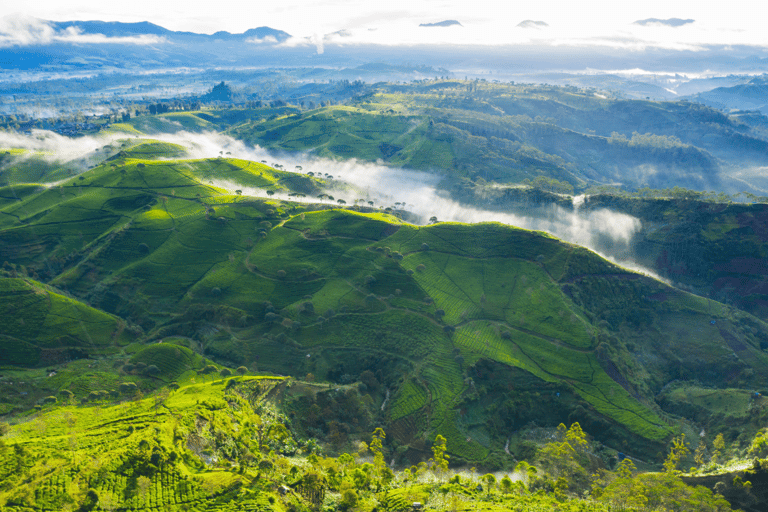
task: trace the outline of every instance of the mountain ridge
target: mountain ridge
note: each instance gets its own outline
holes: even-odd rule
[[[212,34],[208,34],[185,31],[174,31],[148,21],[131,23],[113,21],[109,22],[94,20],[86,21],[67,21],[59,22],[47,21],[50,25],[60,30],[66,30],[72,28],[81,29],[84,33],[102,34],[108,37],[117,37],[141,35],[145,34],[169,37],[197,38],[204,39],[246,40],[251,37],[263,38],[269,36],[274,37],[277,42],[283,42],[292,36],[281,30],[265,26],[249,29],[241,33],[231,33],[227,31],[219,31]]]

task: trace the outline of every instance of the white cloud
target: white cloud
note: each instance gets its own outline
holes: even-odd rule
[[[274,36],[268,35],[263,38],[254,37],[246,40],[247,43],[258,44],[278,44],[278,40]]]
[[[116,37],[108,37],[102,34],[88,34],[76,27],[70,27],[64,30],[56,31],[48,22],[29,16],[16,14],[0,18],[0,47],[24,46],[63,43],[103,44],[107,43],[118,44],[137,44],[144,45],[165,42],[164,38],[153,35],[147,35]]]

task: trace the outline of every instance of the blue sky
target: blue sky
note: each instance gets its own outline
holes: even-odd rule
[[[128,2],[111,2],[87,0],[37,0],[27,7],[16,1],[0,0],[0,12],[8,14],[0,23],[0,34],[6,34],[6,41],[24,36],[25,24],[17,21],[29,17],[52,20],[95,19],[109,21],[150,21],[170,29],[210,33],[220,30],[238,32],[264,25],[283,30],[299,37],[324,38],[328,43],[351,44],[362,42],[385,44],[447,43],[470,44],[506,44],[537,43],[555,45],[602,45],[637,50],[652,46],[696,50],[707,44],[768,46],[768,31],[763,27],[768,19],[768,2],[752,0],[710,1],[705,0],[583,1],[542,0],[513,2],[481,0],[466,1],[446,0],[330,0],[323,2],[300,0],[282,0],[278,2],[230,0],[191,0],[169,2],[156,0],[132,0]],[[696,20],[677,28],[660,25],[637,26],[632,22],[648,18],[680,18]],[[445,20],[458,19],[463,27],[419,29],[418,24]],[[516,25],[525,20],[545,21],[548,27],[522,28]]]

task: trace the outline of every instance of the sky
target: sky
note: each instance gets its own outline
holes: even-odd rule
[[[636,50],[652,46],[695,50],[706,44],[768,46],[768,32],[763,28],[768,16],[768,2],[760,0],[627,0],[620,2],[613,0],[523,0],[512,2],[497,0],[368,0],[329,0],[322,2],[307,0],[282,0],[278,2],[231,0],[187,0],[183,2],[158,0],[132,0],[128,2],[106,2],[102,0],[38,0],[26,6],[15,0],[0,0],[0,13],[8,14],[0,23],[0,36],[5,35],[6,42],[19,37],[19,18],[32,17],[47,20],[149,21],[169,29],[207,33],[223,30],[236,33],[260,26],[267,26],[285,31],[299,38],[320,38],[332,43],[370,42],[381,44],[453,43],[466,44],[513,44],[543,42],[554,45],[604,45]],[[638,26],[632,22],[649,18],[678,18],[695,20],[677,28],[660,25]],[[447,19],[457,19],[463,26],[446,28],[419,28],[420,23],[438,22]],[[549,26],[537,28],[521,28],[516,25],[526,20],[543,21]]]

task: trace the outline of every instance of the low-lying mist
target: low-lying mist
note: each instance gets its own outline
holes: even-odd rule
[[[223,156],[277,165],[286,171],[313,174],[326,180],[325,193],[351,206],[358,199],[367,207],[372,200],[374,208],[390,208],[410,212],[409,218],[426,225],[431,220],[475,223],[493,221],[533,230],[545,231],[565,241],[584,246],[623,266],[657,277],[653,272],[632,262],[632,242],[642,227],[640,220],[632,216],[605,209],[593,211],[579,209],[577,197],[572,210],[555,205],[511,212],[494,211],[460,203],[439,187],[442,175],[389,167],[379,163],[361,162],[353,159],[340,161],[316,157],[305,153],[279,153],[249,146],[231,137],[216,133],[198,133],[180,132],[173,134],[158,134],[154,137],[186,147],[190,158],[214,158]],[[47,132],[37,132],[28,136],[17,134],[0,133],[0,147],[18,147],[43,152],[58,160],[72,160],[93,154],[94,149],[127,137],[121,133],[72,139]],[[217,179],[210,182],[215,186],[233,192],[239,188],[246,196],[266,197],[266,191],[247,187],[232,181]],[[291,196],[278,192],[272,198],[315,203],[330,202],[327,198]]]

